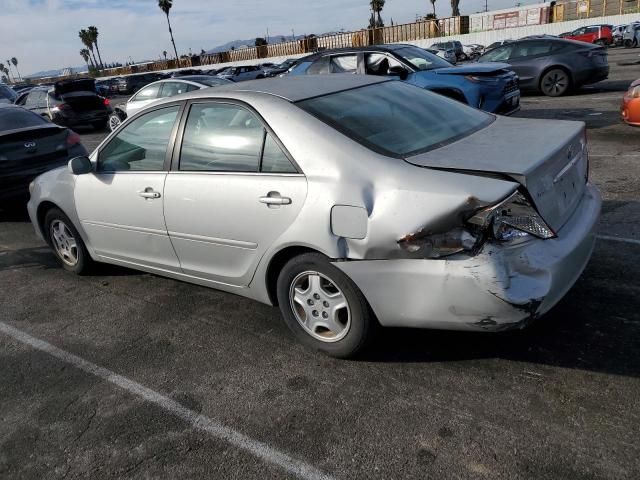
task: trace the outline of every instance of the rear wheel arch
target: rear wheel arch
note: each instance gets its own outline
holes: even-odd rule
[[[297,256],[308,253],[324,254],[318,250],[309,247],[299,246],[287,246],[273,255],[269,262],[266,272],[266,286],[269,298],[272,304],[278,306],[277,289],[277,282],[280,273],[289,260]]]

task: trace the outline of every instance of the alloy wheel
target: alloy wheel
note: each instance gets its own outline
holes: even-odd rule
[[[113,131],[119,127],[122,122],[117,114],[116,114],[109,116],[109,126],[111,131]]]
[[[336,342],[345,337],[349,331],[351,324],[351,315],[347,299],[343,293],[329,277],[316,271],[306,271],[297,275],[291,283],[289,291],[290,304],[296,319],[305,331],[315,339],[325,342]]]
[[[559,96],[563,94],[568,88],[569,84],[569,79],[567,74],[561,70],[553,70],[546,74],[542,82],[542,89],[545,94],[551,96]]]
[[[78,246],[73,234],[67,225],[63,221],[56,219],[50,224],[50,236],[54,247],[58,255],[64,263],[72,267],[76,265],[78,261]]]

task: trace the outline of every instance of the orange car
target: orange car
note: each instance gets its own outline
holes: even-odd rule
[[[636,126],[640,126],[640,78],[632,83],[623,98],[621,109],[622,119],[628,124]]]

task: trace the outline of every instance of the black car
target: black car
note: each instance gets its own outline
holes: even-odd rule
[[[160,73],[154,72],[129,75],[117,78],[117,87],[120,94],[128,95],[136,92],[141,88],[153,82],[166,78],[166,76]]]
[[[558,38],[533,38],[514,41],[492,49],[479,57],[478,62],[505,62],[511,65],[512,70],[518,75],[521,90],[541,92],[549,96],[559,96],[563,95],[573,88],[607,79],[609,71],[607,48],[583,42]]]
[[[68,129],[51,123],[41,116],[18,106],[7,104],[0,104],[0,209],[10,203],[26,202],[29,184],[35,177],[48,170],[65,165],[71,158],[87,155],[87,151],[81,143],[79,135]]]
[[[275,65],[271,67],[265,68],[264,72],[266,77],[274,77],[282,74],[287,72],[292,66],[298,62],[298,59],[288,59],[278,65]]]
[[[36,87],[19,96],[15,103],[37,114],[48,118],[54,123],[68,127],[85,126],[92,126],[97,129],[105,129],[112,110],[108,99],[100,96],[96,93],[95,80],[87,78],[58,81],[52,87]]]

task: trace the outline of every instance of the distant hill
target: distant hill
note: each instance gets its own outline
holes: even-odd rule
[[[50,70],[36,72],[25,76],[25,78],[34,78],[51,77],[58,76],[62,75],[63,71],[68,69],[66,67],[62,69]],[[87,72],[87,68],[86,65],[76,67],[71,67],[72,72],[75,73]]]
[[[255,37],[250,39],[244,40],[234,40],[206,51],[207,54],[209,54],[221,52],[228,51],[232,49],[239,49],[245,46],[251,47],[255,46]],[[281,43],[282,39],[287,42],[304,38],[302,35],[293,37],[292,35],[269,35],[269,43]]]

